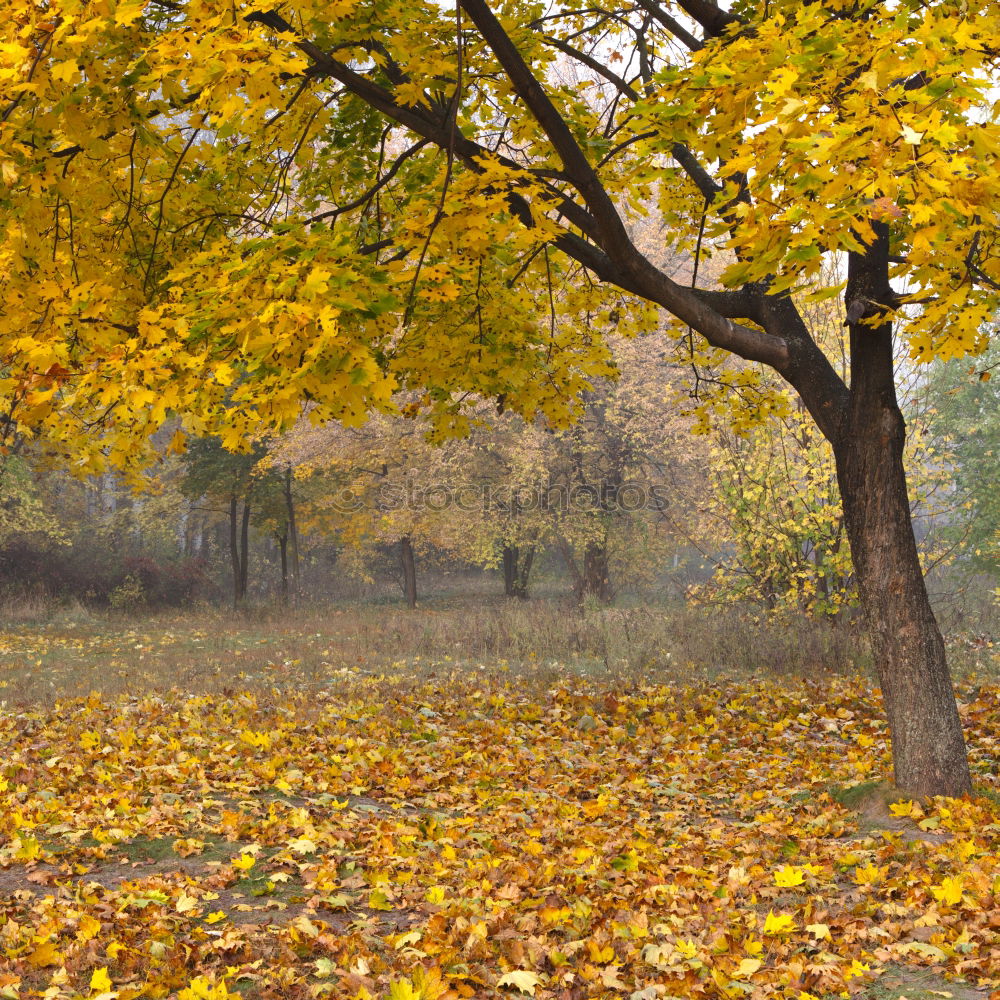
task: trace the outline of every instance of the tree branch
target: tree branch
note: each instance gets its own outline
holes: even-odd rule
[[[605,66],[598,60],[579,50],[558,38],[551,36],[545,36],[545,41],[607,80],[623,95],[636,102],[640,99],[640,95],[628,83]]]
[[[730,25],[738,25],[742,23],[739,19],[710,0],[678,0],[679,6],[691,17],[700,24],[708,37],[717,37],[722,35]]]
[[[565,122],[484,0],[459,0],[502,66],[514,88],[544,131],[558,154],[571,181],[583,197],[597,226],[597,231],[592,237],[603,252],[602,271],[592,268],[598,274],[618,285],[660,305],[704,336],[710,343],[750,360],[761,361],[781,371],[791,358],[784,338],[737,325],[700,300],[693,291],[679,285],[658,269],[634,247],[611,198]]]
[[[515,89],[548,136],[563,163],[568,180],[581,192],[589,211],[553,188],[554,208],[598,246],[568,231],[556,238],[555,245],[604,280],[660,305],[704,336],[710,344],[752,361],[759,361],[781,371],[790,360],[789,347],[784,338],[736,324],[653,266],[633,245],[612,200],[567,125],[491,11],[482,0],[458,0],[504,68]],[[481,146],[419,108],[401,107],[389,92],[333,58],[313,42],[300,38],[294,44],[316,65],[316,73],[332,77],[374,109],[444,149],[449,148],[473,170],[481,169],[479,158],[491,155]],[[277,31],[297,34],[277,11],[252,13],[246,20],[261,22]],[[527,227],[533,226],[530,204],[513,189],[507,194],[512,211]],[[522,169],[516,163],[506,161],[511,168]]]
[[[418,143],[408,148],[393,162],[388,171],[360,197],[349,203],[320,213],[306,220],[307,224],[315,223],[331,218],[335,219],[345,213],[360,207],[370,201],[378,191],[391,181],[403,164],[412,156],[428,145],[429,139],[422,139]]]
[[[672,35],[691,51],[697,51],[703,48],[703,43],[690,33],[677,21],[663,10],[655,0],[637,0],[640,6],[646,11]]]

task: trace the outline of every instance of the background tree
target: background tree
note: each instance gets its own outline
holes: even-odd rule
[[[470,451],[457,441],[440,448],[427,439],[430,429],[425,422],[402,416],[373,415],[362,427],[346,427],[338,423],[315,424],[306,418],[279,443],[271,462],[295,464],[299,476],[318,478],[324,485],[319,490],[314,484],[309,519],[310,528],[335,536],[344,548],[339,559],[344,569],[366,578],[376,549],[391,545],[396,550],[403,596],[412,608],[418,602],[417,558],[431,548],[476,560],[477,534],[468,530],[479,509],[476,502],[469,508],[455,502],[467,481],[464,460],[470,458]]]
[[[272,468],[260,468],[268,448],[263,442],[255,442],[249,451],[235,453],[225,449],[216,437],[191,440],[184,456],[183,491],[192,501],[227,514],[229,550],[232,574],[233,608],[238,608],[246,601],[249,576],[251,522],[260,523],[277,538],[281,549],[282,591],[286,599],[288,578],[287,543],[291,524],[284,477]]]

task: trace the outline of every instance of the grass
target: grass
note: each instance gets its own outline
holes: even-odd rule
[[[47,702],[96,690],[110,695],[178,687],[188,691],[221,692],[235,688],[269,689],[290,683],[321,686],[340,671],[376,673],[388,670],[418,677],[457,664],[542,676],[567,665],[582,675],[625,678],[649,674],[675,677],[844,672],[865,664],[864,646],[848,627],[821,624],[794,628],[764,624],[750,632],[736,611],[647,606],[580,609],[554,601],[485,601],[481,599],[432,601],[415,612],[396,606],[344,605],[288,611],[255,608],[238,614],[206,609],[179,615],[101,615],[81,609],[55,609],[46,620],[41,614],[19,618],[8,608],[6,631],[0,632],[0,697],[14,703]]]
[[[870,653],[855,624],[807,620],[751,622],[738,608],[642,605],[620,608],[578,607],[554,600],[508,601],[477,596],[438,598],[413,611],[400,606],[347,603],[298,609],[254,608],[237,613],[204,608],[180,614],[100,614],[79,606],[53,607],[10,605],[0,610],[0,699],[16,704],[47,702],[97,691],[111,695],[177,688],[192,692],[221,693],[237,689],[282,690],[290,684],[319,688],[343,673],[392,673],[421,678],[455,665],[541,678],[569,669],[583,676],[617,679],[627,684],[639,677],[680,680],[783,675],[814,677],[871,672]],[[1000,676],[1000,646],[958,637],[949,650],[954,673],[961,678]]]

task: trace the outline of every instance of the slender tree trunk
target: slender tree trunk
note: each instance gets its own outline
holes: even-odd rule
[[[290,545],[292,587],[291,591],[292,603],[298,605],[300,597],[299,551],[294,499],[292,489],[292,469],[290,465],[286,467],[285,482],[285,497],[287,513],[288,533],[288,541]]]
[[[535,553],[535,548],[533,545],[528,547],[522,556],[517,570],[517,574],[515,582],[515,596],[521,599],[526,599],[528,595],[528,584]]]
[[[403,590],[408,607],[415,608],[417,604],[417,587],[414,554],[410,537],[406,536],[400,540],[400,556],[403,575]]]
[[[240,602],[246,599],[248,580],[248,545],[249,525],[251,513],[251,503],[248,495],[244,502],[241,525],[240,544]]]
[[[234,610],[238,608],[242,597],[241,585],[242,573],[238,539],[238,499],[235,493],[230,498],[229,521],[229,542],[230,554],[233,577],[233,606]]]
[[[575,559],[572,547],[566,539],[560,536],[558,539],[558,546],[561,553],[572,578],[573,592],[577,599],[580,600],[584,589],[583,578]]]
[[[891,733],[895,784],[912,795],[962,795],[972,790],[966,749],[942,638],[928,598],[914,536],[903,461],[905,426],[895,392],[891,322],[874,323],[880,313],[865,304],[884,302],[883,288],[888,286],[888,233],[885,229],[865,255],[851,254],[847,294],[851,355],[851,383],[848,413],[834,443],[840,489],[862,608],[872,646]]]
[[[287,607],[289,603],[289,584],[288,561],[288,547],[289,535],[287,529],[285,533],[276,536],[279,545],[281,568],[281,597],[282,605]]]

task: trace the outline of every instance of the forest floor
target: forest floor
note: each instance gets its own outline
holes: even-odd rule
[[[64,622],[0,634],[0,998],[226,998],[386,997],[403,1000],[488,996],[678,998],[870,996],[874,1000],[1000,1000],[1000,684],[971,674],[959,682],[960,709],[968,732],[977,795],[967,800],[908,801],[880,780],[890,767],[878,692],[851,671],[745,676],[680,666],[631,669],[587,655],[572,663],[477,660],[439,649],[378,661],[375,638],[354,637],[330,615],[283,629],[275,623]]]

